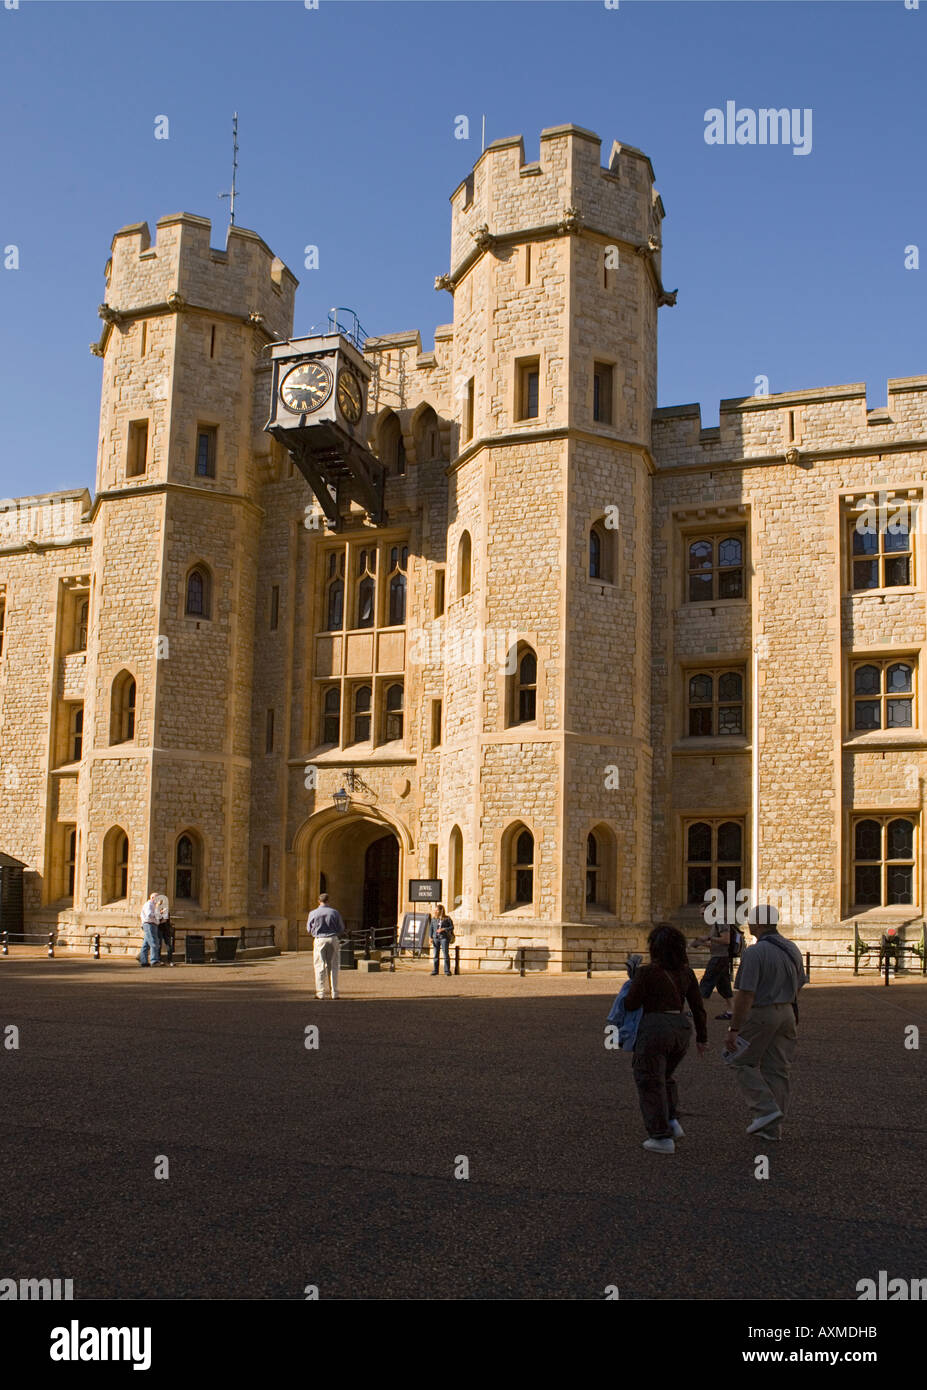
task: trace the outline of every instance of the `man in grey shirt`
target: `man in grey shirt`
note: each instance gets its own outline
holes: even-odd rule
[[[317,999],[325,998],[326,983],[330,986],[331,998],[338,998],[338,987],[340,964],[340,944],[347,931],[340,913],[329,904],[328,893],[319,894],[319,906],[308,916],[307,929],[314,939],[314,959]]]
[[[781,1139],[780,1122],[788,1107],[790,1072],[797,1046],[797,996],[807,981],[799,948],[778,934],[778,910],[764,903],[751,910],[746,921],[758,941],[744,951],[736,979],[732,1020],[725,1046],[733,1052],[740,1038],[749,1044],[730,1062],[754,1116],[746,1131],[773,1140]]]

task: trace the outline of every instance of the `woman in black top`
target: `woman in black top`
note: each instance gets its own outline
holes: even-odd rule
[[[674,1153],[676,1140],[684,1134],[677,1118],[678,1096],[674,1073],[689,1047],[692,1029],[684,1013],[685,1003],[689,1004],[694,1018],[698,1053],[702,1056],[707,1049],[706,1015],[696,979],[687,959],[685,936],[670,924],[660,923],[649,935],[651,964],[637,968],[624,1002],[626,1012],[643,1009],[634,1049],[633,1072],[645,1125],[649,1136],[643,1147],[649,1151]]]

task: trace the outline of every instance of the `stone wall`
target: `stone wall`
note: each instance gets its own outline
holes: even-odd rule
[[[99,345],[103,371],[96,501],[77,491],[0,508],[0,594],[7,605],[0,671],[0,848],[25,861],[28,917],[79,943],[97,929],[126,948],[137,938],[139,907],[152,887],[174,892],[178,836],[196,840],[198,891],[176,914],[208,931],[273,924],[279,945],[304,944],[300,928],[324,877],[353,920],[364,917],[364,856],[394,839],[399,910],[409,877],[440,876],[464,948],[486,948],[486,969],[513,969],[524,946],[532,968],[582,967],[585,950],[624,952],[658,915],[698,926],[701,908],[686,904],[685,826],[698,817],[743,824],[744,883],[752,882],[753,708],[759,709],[759,887],[797,894],[800,920],[785,921],[803,939],[845,941],[850,934],[853,817],[897,813],[915,820],[918,851],[916,904],[864,914],[866,924],[922,919],[927,710],[919,671],[914,728],[860,732],[852,729],[851,662],[899,655],[919,664],[926,637],[924,527],[918,518],[913,583],[865,593],[849,591],[851,525],[868,503],[922,506],[927,446],[927,376],[889,381],[886,408],[868,410],[863,385],[840,386],[722,401],[719,428],[703,429],[698,405],[656,409],[656,310],[671,300],[660,284],[663,206],[646,155],[616,142],[604,166],[598,136],[566,125],[541,132],[539,160],[526,163],[521,138],[494,142],[452,196],[450,272],[438,282],[453,298],[453,318],[425,347],[414,329],[369,339],[368,441],[384,461],[396,421],[404,444],[405,471],[389,463],[385,527],[375,529],[356,506],[340,534],[312,525],[312,495],[282,449],[264,433],[270,384],[265,345],[291,333],[295,279],[256,234],[233,227],[224,250],[210,246],[210,222],[187,213],[124,229],[114,237]],[[399,679],[405,687],[402,738],[323,745],[319,703],[326,684],[351,685],[368,679],[379,695]],[[409,547],[405,628],[351,632],[355,557],[366,547],[394,545]],[[744,727],[740,735],[689,736],[685,689],[693,673],[725,667],[745,675]],[[693,604],[687,596],[686,546],[704,534],[744,536],[743,596]],[[325,632],[324,591],[328,555],[347,548],[350,616],[342,633]],[[512,658],[521,645],[538,654],[535,720],[515,721]],[[534,900],[513,906],[511,843],[522,825],[534,835]],[[113,683],[123,671],[137,683],[132,738],[114,740]],[[128,894],[114,899],[106,847],[117,828],[129,837]],[[209,573],[209,613],[187,612],[186,581],[194,564]],[[611,368],[611,417],[593,418],[593,364]],[[520,367],[532,361],[539,373],[537,416],[523,419]],[[197,434],[216,429],[215,476],[196,471]],[[130,476],[130,425],[148,425],[144,469]],[[603,525],[607,573],[590,578],[589,537]],[[85,594],[90,605],[86,651],[75,649],[75,615]],[[74,899],[67,894],[69,827],[78,829]],[[83,756],[74,761],[72,715],[83,704]],[[460,585],[463,533],[470,537],[470,592]],[[457,902],[451,847],[459,831],[463,855]],[[600,873],[601,900],[587,901],[587,868]],[[347,815],[333,799],[354,778]],[[602,858],[587,866],[590,833]]]

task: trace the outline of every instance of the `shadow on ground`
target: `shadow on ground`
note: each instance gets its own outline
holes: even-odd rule
[[[430,979],[421,975],[343,976],[346,999],[315,1001],[307,958],[146,972],[115,962],[3,962],[0,1024],[19,1027],[19,1049],[0,1049],[5,1101],[0,1130],[4,1185],[0,1276],[73,1278],[77,1298],[299,1299],[312,1283],[324,1298],[600,1299],[610,1284],[625,1298],[853,1299],[857,1281],[879,1272],[920,1278],[925,1267],[925,1120],[922,1051],[904,1047],[906,1025],[927,1026],[927,990],[917,981],[880,985],[815,984],[805,992],[793,1110],[778,1146],[745,1136],[748,1114],[718,1056],[724,1025],[710,1017],[711,1055],[686,1058],[680,1077],[686,1133],[673,1158],[647,1154],[627,1056],[604,1048],[604,1021],[615,985],[581,979]],[[318,1049],[304,1046],[309,1024],[319,1027]],[[169,1160],[169,1179],[154,1178],[159,1155]],[[766,1152],[770,1176],[757,1179],[757,1156]]]

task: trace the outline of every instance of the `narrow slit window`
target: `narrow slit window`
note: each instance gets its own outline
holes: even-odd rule
[[[129,429],[127,472],[127,477],[137,477],[142,476],[147,472],[149,424],[147,420],[130,422]]]
[[[200,426],[197,432],[196,454],[195,461],[195,472],[197,477],[216,477],[217,428]]]
[[[538,357],[518,362],[516,369],[516,419],[526,420],[539,418],[539,390],[540,370]]]
[[[594,365],[593,378],[593,417],[594,421],[607,424],[612,424],[612,405],[614,368],[609,364],[596,361]]]

